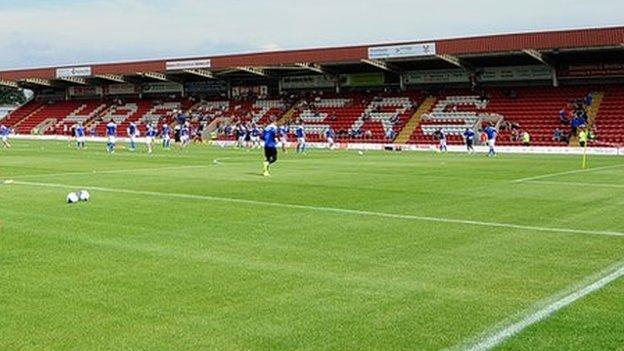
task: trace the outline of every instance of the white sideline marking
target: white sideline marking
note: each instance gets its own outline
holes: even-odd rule
[[[211,196],[160,192],[135,190],[107,188],[92,186],[80,186],[63,184],[19,181],[14,181],[16,185],[69,189],[89,189],[93,191],[160,197],[166,197],[209,201],[213,201],[266,206],[327,212],[366,216],[430,222],[441,223],[447,223],[502,228],[515,229],[566,234],[598,235],[624,237],[624,232],[610,231],[599,231],[576,229],[532,226],[480,221],[433,217],[398,214],[350,209],[327,207],[313,206],[243,199],[229,198]]]
[[[624,166],[624,164],[619,164],[621,165],[616,165],[600,167],[594,168],[574,170],[562,172],[553,173],[537,176],[513,180],[513,182],[519,183],[524,182],[543,179],[561,175],[564,175],[580,173],[589,172],[608,169],[616,168]]]
[[[624,184],[617,184],[597,183],[593,183],[571,182],[565,182],[547,181],[543,181],[535,180],[537,181],[532,181],[529,183],[534,184],[541,184],[564,185],[570,186],[593,187],[616,188],[624,188]]]
[[[519,320],[494,331],[476,342],[460,347],[461,350],[472,351],[484,351],[493,349],[530,326],[546,319],[562,309],[587,296],[603,288],[624,276],[624,262],[621,262],[601,273],[596,277],[589,278],[585,281],[591,279],[589,283],[581,283],[569,289],[554,296],[536,310],[531,311],[526,314]]]
[[[43,178],[47,177],[64,176],[80,175],[103,174],[118,174],[139,172],[154,171],[172,170],[185,169],[200,168],[207,167],[206,165],[195,165],[193,166],[183,166],[161,167],[146,168],[128,169],[109,170],[99,171],[95,170],[91,171],[77,172],[50,173],[35,174],[23,175],[17,175],[13,178]]]

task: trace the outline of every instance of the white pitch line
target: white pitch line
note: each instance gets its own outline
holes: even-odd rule
[[[550,184],[555,185],[576,186],[585,187],[592,188],[590,187],[617,188],[624,188],[624,184],[616,184],[598,183],[594,183],[572,182],[567,182],[545,181],[541,181],[537,180],[535,181],[530,181],[529,184]]]
[[[529,311],[519,320],[498,329],[487,335],[476,342],[458,348],[458,349],[468,351],[485,351],[493,349],[524,330],[529,327],[548,318],[562,309],[618,280],[624,276],[624,262],[620,262],[614,266],[595,277],[585,280],[585,283],[581,283],[563,292],[556,295],[543,304],[536,310]]]
[[[583,170],[583,169],[560,172],[541,175],[532,177],[524,178],[513,180],[513,182],[518,183],[543,179],[561,175],[565,175],[581,173],[590,172],[601,170],[616,168],[624,166],[624,164],[619,164],[621,165],[616,165],[600,167],[587,169]]]
[[[326,212],[365,216],[420,221],[427,222],[446,223],[477,226],[499,228],[516,229],[532,231],[566,234],[598,235],[607,236],[624,237],[624,232],[576,229],[533,226],[481,221],[411,215],[338,208],[283,203],[211,196],[161,192],[134,190],[108,188],[92,186],[80,186],[63,184],[19,181],[15,181],[14,184],[19,185],[53,188],[72,189],[87,189],[94,191],[158,197],[166,197],[207,201],[237,203],[241,204],[265,206]]]
[[[29,178],[40,178],[62,176],[82,175],[86,175],[113,174],[119,174],[141,172],[157,171],[172,170],[185,169],[200,168],[209,167],[206,165],[196,165],[192,166],[183,166],[161,167],[144,168],[130,169],[106,170],[102,171],[95,170],[91,171],[77,172],[49,173],[35,174],[21,175],[17,175],[13,177],[14,179]]]

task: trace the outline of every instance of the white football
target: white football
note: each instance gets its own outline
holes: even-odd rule
[[[80,199],[79,198],[78,194],[77,194],[73,192],[67,195],[67,203],[72,204],[79,202]]]
[[[90,200],[90,193],[88,191],[84,190],[83,190],[78,193],[80,201],[85,201],[85,202]]]

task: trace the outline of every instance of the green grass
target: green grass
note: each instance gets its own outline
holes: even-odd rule
[[[462,345],[609,266],[624,260],[624,237],[537,231],[528,229],[435,222],[323,210],[318,207],[593,231],[624,231],[624,166],[557,176],[543,180],[565,183],[604,184],[584,187],[538,182],[514,183],[515,179],[578,169],[578,156],[502,155],[495,159],[457,154],[409,153],[397,154],[312,151],[307,155],[281,155],[270,179],[260,177],[262,153],[200,146],[166,152],[158,149],[154,156],[121,150],[115,155],[106,155],[102,145],[93,144],[83,153],[67,147],[66,143],[18,141],[12,150],[0,150],[0,179],[73,185],[92,190],[92,202],[73,205],[63,204],[69,189],[18,184],[0,185],[0,350],[438,350]],[[499,347],[505,350],[618,350],[624,343],[624,282],[618,281],[531,327]],[[592,157],[592,168],[624,164],[621,157]],[[294,208],[227,201],[228,198],[310,206]],[[102,191],[93,187],[165,193],[173,196]],[[174,194],[201,195],[185,199]]]

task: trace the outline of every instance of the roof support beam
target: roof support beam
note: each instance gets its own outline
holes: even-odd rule
[[[0,86],[14,88],[19,88],[19,86],[17,82],[4,80],[0,79]]]
[[[366,59],[362,59],[361,62],[381,69],[390,72],[394,73],[399,74],[401,73],[401,69],[391,64],[384,61],[378,60]]]
[[[468,63],[464,60],[455,56],[447,54],[438,54],[437,57],[445,61],[465,70],[469,72],[474,72],[474,67]]]
[[[125,83],[127,82],[124,77],[120,75],[110,74],[103,74],[99,75],[95,75],[95,78],[112,81],[118,83]]]
[[[314,63],[295,63],[294,65],[298,67],[302,68],[321,74],[327,74],[327,73],[320,64]]]
[[[238,70],[250,73],[256,75],[264,77],[266,77],[268,76],[265,70],[247,66],[241,66],[236,68]]]
[[[52,87],[53,85],[51,81],[47,79],[35,78],[27,78],[21,81],[22,82],[27,84],[38,85],[48,87]]]
[[[532,49],[524,49],[523,52],[528,55],[532,57],[538,61],[552,68],[556,68],[556,63],[551,59],[542,53],[536,50]]]
[[[57,78],[57,80],[82,85],[87,85],[87,82],[85,78],[77,77],[65,77],[61,78]]]
[[[207,70],[198,69],[195,69],[191,70],[186,70],[182,72],[186,73],[199,76],[205,78],[213,79],[215,78],[212,72],[211,72]]]
[[[531,49],[524,49],[523,52],[528,55],[550,68],[552,72],[553,80],[553,87],[559,87],[559,81],[557,73],[557,65],[555,61],[537,50]]]
[[[166,82],[170,81],[169,80],[166,75],[162,73],[152,72],[137,72],[136,74],[143,77],[161,81]]]

